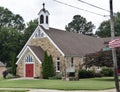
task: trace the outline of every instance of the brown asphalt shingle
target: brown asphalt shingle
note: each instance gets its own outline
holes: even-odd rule
[[[41,26],[45,31],[48,35],[60,49],[65,55],[66,56],[81,56],[81,57],[85,55],[90,53],[94,53],[98,51],[102,50],[102,49],[104,46],[104,41],[100,39],[102,38],[97,38],[93,37],[80,34],[69,32],[68,32],[61,30],[53,28],[51,28],[48,30],[46,30]]]
[[[39,46],[29,46],[31,49],[39,59],[40,61],[41,59],[41,63],[44,59],[44,53],[43,49]]]

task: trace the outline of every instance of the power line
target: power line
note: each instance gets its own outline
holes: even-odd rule
[[[84,11],[94,14],[104,17],[108,16],[107,15],[103,15],[98,13],[93,12],[80,8],[66,3],[61,2],[57,0],[52,0],[54,1],[61,4],[66,5],[70,7],[78,9]]]
[[[110,11],[100,7],[94,5],[89,3],[82,0],[78,0],[78,1],[91,6],[105,11],[110,12]]]

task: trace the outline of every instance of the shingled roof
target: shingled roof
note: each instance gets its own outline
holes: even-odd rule
[[[101,50],[104,46],[104,41],[99,38],[97,38],[93,37],[80,34],[69,32],[68,32],[61,30],[53,28],[51,28],[48,30],[46,30],[41,26],[42,29],[45,30],[46,33],[53,41],[60,49],[65,55],[66,56],[85,56],[85,55],[90,53],[94,53]]]
[[[44,53],[43,49],[39,46],[29,46],[30,48],[35,54],[39,59],[39,60],[43,61],[44,59]]]

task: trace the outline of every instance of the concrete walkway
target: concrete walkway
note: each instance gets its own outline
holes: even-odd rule
[[[95,91],[83,91],[85,90],[77,91],[64,91],[56,90],[52,90],[40,89],[32,89],[28,92],[116,92],[115,89],[107,90]]]
[[[29,89],[25,88],[0,88],[0,90],[30,90],[27,92],[116,92],[116,90],[114,89],[107,90],[93,91],[87,91],[83,90],[77,91],[68,91],[56,90],[42,89],[31,89],[27,88]]]

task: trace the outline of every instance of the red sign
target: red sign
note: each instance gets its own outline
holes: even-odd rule
[[[120,38],[116,38],[118,39],[115,39],[109,42],[109,48],[113,48],[120,47]]]

